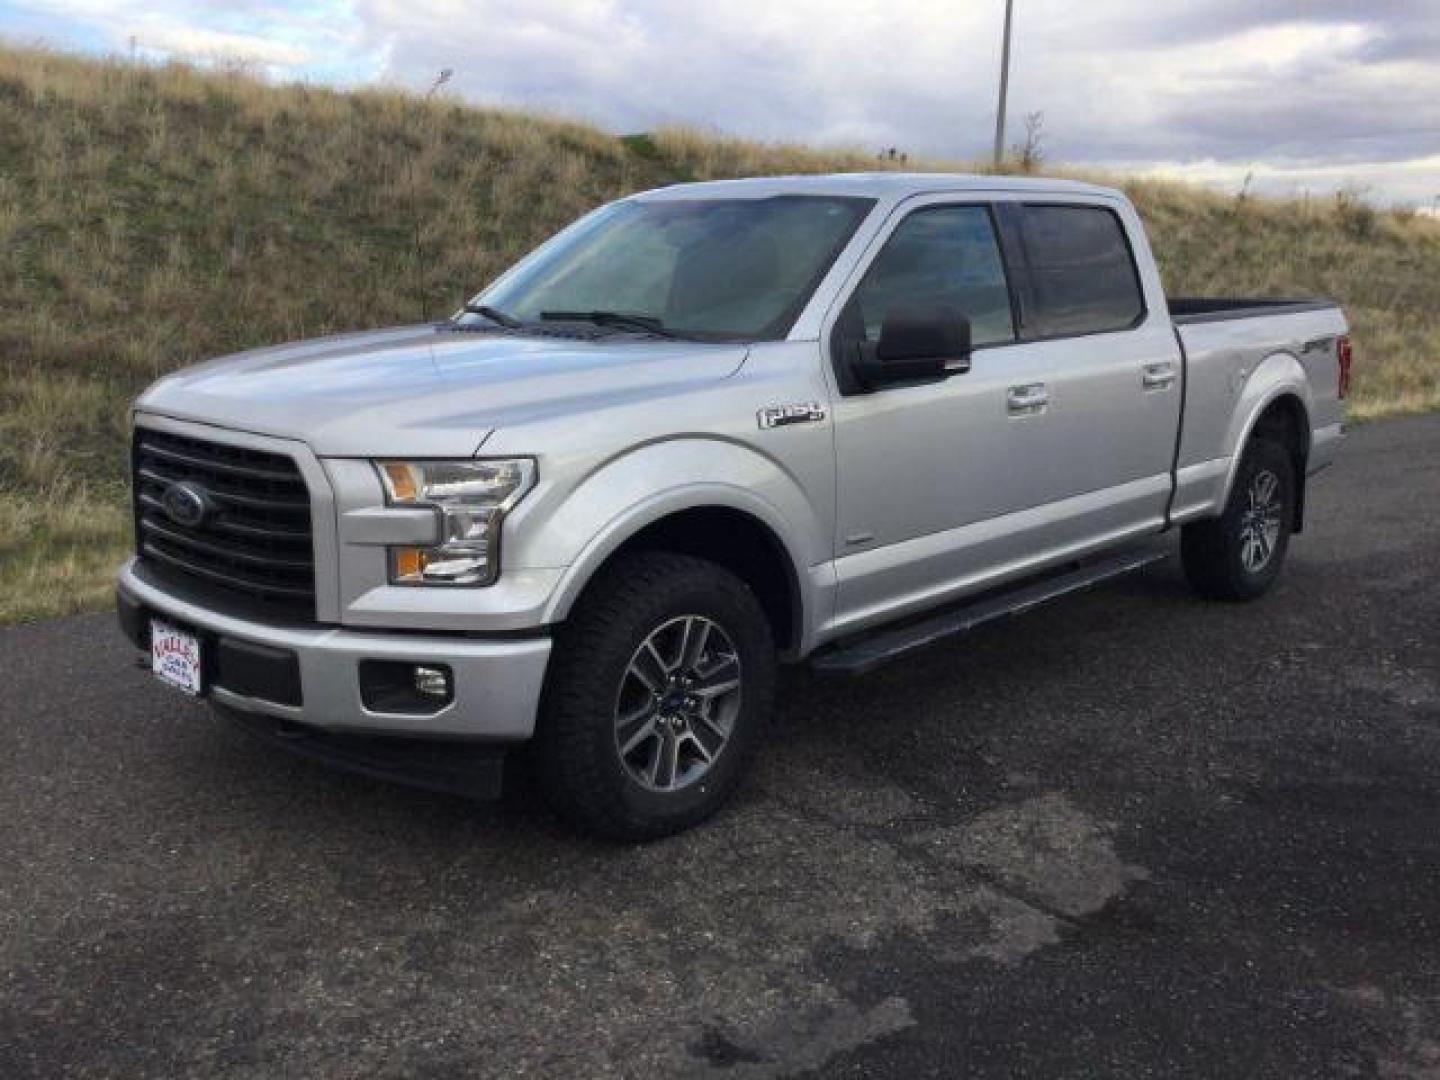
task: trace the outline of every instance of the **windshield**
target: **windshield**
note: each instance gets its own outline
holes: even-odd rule
[[[603,208],[566,229],[474,300],[469,309],[483,307],[524,324],[573,319],[644,333],[646,319],[655,332],[711,340],[758,340],[784,337],[835,258],[873,205],[873,199],[790,195],[759,199],[704,199],[619,202]]]

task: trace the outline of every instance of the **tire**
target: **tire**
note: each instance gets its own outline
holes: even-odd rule
[[[699,558],[662,552],[641,552],[622,557],[589,588],[557,635],[543,701],[536,748],[539,783],[548,802],[562,818],[583,831],[616,840],[648,840],[682,831],[708,818],[726,802],[745,775],[773,705],[777,660],[769,623],[757,599],[743,581],[721,567]]]
[[[1281,571],[1293,525],[1296,505],[1296,484],[1292,459],[1284,447],[1268,439],[1255,438],[1246,447],[1225,509],[1220,517],[1186,525],[1182,531],[1181,553],[1185,572],[1192,589],[1206,598],[1229,601],[1243,601],[1257,598],[1267,592]]]

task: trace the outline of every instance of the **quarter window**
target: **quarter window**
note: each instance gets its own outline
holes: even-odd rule
[[[914,211],[899,224],[867,272],[841,317],[844,337],[854,339],[862,336],[876,342],[887,313],[896,305],[921,303],[948,304],[970,320],[974,346],[1014,341],[1015,332],[1005,272],[991,216],[986,206],[938,206]]]
[[[1034,293],[1033,314],[1036,332],[1043,337],[1068,336],[1126,329],[1135,325],[1144,313],[1143,297],[1134,262],[1119,219],[1112,211],[1095,206],[1023,206],[1020,217],[1022,238]]]

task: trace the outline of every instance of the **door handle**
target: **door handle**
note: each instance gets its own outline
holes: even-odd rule
[[[1142,377],[1142,384],[1145,390],[1161,390],[1166,389],[1176,381],[1177,375],[1174,363],[1166,362],[1145,365]]]
[[[1043,412],[1048,404],[1048,390],[1043,382],[1010,387],[1007,392],[1007,412],[1013,416],[1034,415]]]

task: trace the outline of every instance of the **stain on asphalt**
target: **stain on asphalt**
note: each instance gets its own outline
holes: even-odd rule
[[[1166,567],[949,643],[857,682],[793,673],[756,775],[731,810],[689,835],[631,849],[578,840],[554,824],[525,789],[485,807],[325,771],[257,744],[142,675],[106,616],[0,632],[0,1076],[851,1076],[1386,1076],[1433,1079],[1440,1068],[1440,581],[1440,418],[1362,428],[1311,494],[1310,523],[1275,594],[1255,605],[1201,604]]]
[[[1116,897],[1132,882],[1149,876],[1142,868],[1123,863],[1115,853],[1106,828],[1081,811],[1065,796],[1054,792],[1016,805],[988,811],[965,824],[957,835],[944,829],[928,837],[928,845],[940,858],[951,858],[966,866],[983,870],[1044,910],[1066,917],[1094,913]]]

